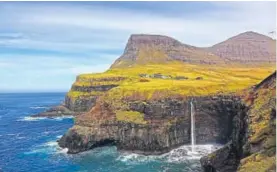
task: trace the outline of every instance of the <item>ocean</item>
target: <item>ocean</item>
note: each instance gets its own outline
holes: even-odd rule
[[[2,93],[0,96],[0,171],[7,172],[89,172],[180,172],[196,172],[201,171],[200,161],[200,157],[218,148],[218,145],[197,145],[195,149],[197,151],[192,154],[190,145],[184,145],[165,154],[157,156],[145,156],[132,153],[120,152],[114,146],[97,148],[93,150],[73,155],[66,154],[66,149],[60,148],[56,142],[69,128],[73,126],[73,119],[69,117],[64,118],[60,117],[52,119],[42,118],[32,118],[31,115],[44,111],[52,106],[60,104],[64,99],[65,93]]]

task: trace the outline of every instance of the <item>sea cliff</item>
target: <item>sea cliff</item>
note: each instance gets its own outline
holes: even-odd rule
[[[194,107],[195,117],[195,128],[196,144],[218,143],[227,145],[215,152],[202,158],[201,162],[204,171],[247,171],[253,167],[252,162],[263,165],[263,169],[272,169],[275,163],[266,164],[273,161],[275,131],[273,128],[275,124],[275,106],[273,107],[275,100],[273,93],[275,74],[264,80],[268,76],[275,71],[275,62],[272,57],[277,53],[270,48],[256,49],[254,47],[264,47],[264,45],[276,45],[275,41],[265,36],[251,32],[246,32],[208,48],[200,48],[182,43],[172,38],[166,36],[137,34],[130,37],[123,53],[106,72],[94,74],[82,74],[77,77],[66,97],[62,114],[69,111],[75,114],[74,126],[67,131],[58,142],[61,147],[68,148],[68,153],[77,153],[105,145],[114,145],[120,150],[135,152],[147,155],[162,154],[174,148],[191,142],[191,112]],[[250,49],[245,42],[252,42],[254,49]],[[238,47],[231,51],[228,47],[230,46]],[[246,50],[242,55],[236,53]],[[262,157],[270,161],[262,161]],[[246,55],[251,53],[251,59]],[[264,136],[270,136],[269,140]]]

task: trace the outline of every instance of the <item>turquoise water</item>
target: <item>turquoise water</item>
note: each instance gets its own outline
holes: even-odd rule
[[[57,105],[64,100],[65,93],[23,93],[21,94],[0,94],[0,171],[9,172],[21,172],[25,171],[32,172],[62,172],[64,171],[69,172],[73,171],[88,172],[124,172],[128,171],[137,172],[145,172],[149,171],[154,172],[194,172],[201,171],[199,160],[201,156],[215,149],[215,145],[196,146],[196,153],[192,153],[190,146],[184,146],[174,150],[166,154],[158,156],[146,156],[123,152],[118,152],[115,147],[105,147],[99,148],[86,152],[75,155],[70,155],[66,154],[66,149],[61,149],[57,144],[56,140],[62,136],[73,124],[73,118],[57,118],[53,119],[39,118],[33,118],[29,116],[41,112],[54,105]]]

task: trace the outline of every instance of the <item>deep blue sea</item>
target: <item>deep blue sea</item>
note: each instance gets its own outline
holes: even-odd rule
[[[57,118],[53,119],[39,118],[33,118],[29,116],[44,111],[51,106],[60,104],[64,99],[65,93],[15,93],[13,94],[0,94],[0,171],[9,172],[83,172],[126,172],[128,171],[135,172],[194,172],[201,171],[199,160],[201,156],[214,149],[214,145],[207,145],[196,147],[197,153],[191,154],[189,146],[183,146],[163,155],[157,156],[146,156],[130,153],[122,152],[118,152],[115,147],[105,147],[99,148],[86,152],[75,155],[70,155],[66,154],[66,149],[62,149],[58,146],[56,141],[73,125],[73,118]]]

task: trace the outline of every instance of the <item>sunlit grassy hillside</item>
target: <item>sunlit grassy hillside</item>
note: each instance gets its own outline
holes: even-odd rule
[[[137,99],[147,99],[158,98],[176,95],[181,96],[193,96],[210,95],[220,93],[226,93],[235,92],[256,84],[265,78],[275,70],[275,66],[271,65],[256,66],[226,65],[222,65],[218,66],[214,65],[199,65],[186,64],[178,62],[171,62],[173,63],[159,64],[137,65],[128,68],[119,68],[111,69],[103,73],[95,74],[82,74],[78,76],[74,85],[80,87],[100,86],[111,85],[118,85],[118,87],[113,88],[107,92],[109,97],[131,97]],[[95,95],[99,94],[103,94],[103,92],[97,92],[77,91],[71,90],[67,95],[74,97],[87,96],[91,94]],[[158,76],[160,77],[155,77],[154,75]]]

